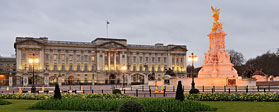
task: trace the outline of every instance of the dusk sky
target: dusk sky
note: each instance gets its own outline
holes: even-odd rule
[[[157,43],[187,45],[188,53],[194,52],[200,59],[197,66],[201,66],[204,58],[204,53],[208,52],[209,41],[207,36],[211,31],[213,20],[210,5],[221,9],[220,22],[224,23],[223,30],[227,33],[226,40],[226,49],[233,49],[244,54],[245,59],[253,58],[270,50],[273,52],[279,47],[279,1],[277,0],[184,0],[43,0],[0,0],[0,56],[9,56],[15,53],[13,45],[16,37],[47,37],[51,40],[72,41],[90,42],[97,37],[106,37],[106,21],[110,21],[109,28],[109,38],[122,38],[127,39],[129,44],[136,44],[153,45]]]

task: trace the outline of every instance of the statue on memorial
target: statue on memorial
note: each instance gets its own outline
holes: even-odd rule
[[[214,21],[212,30],[213,32],[217,30],[218,29],[222,30],[223,26],[222,28],[223,23],[218,22],[219,18],[220,11],[219,13],[220,9],[219,7],[219,9],[215,8],[214,9],[212,5],[211,7],[213,14],[212,18],[213,16],[215,23]]]
[[[213,17],[215,22],[218,22],[219,18],[219,17],[220,11],[219,13],[220,9],[219,7],[219,9],[215,8],[214,9],[212,5],[211,7],[213,14],[213,16],[211,17]]]

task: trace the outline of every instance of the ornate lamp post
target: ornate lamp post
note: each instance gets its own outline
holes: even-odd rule
[[[34,70],[34,63],[39,63],[39,59],[37,58],[35,58],[35,54],[33,52],[33,57],[29,59],[29,63],[32,64],[33,73],[33,77],[32,84],[31,93],[35,93],[36,91],[35,82],[34,84],[35,79],[34,81],[35,77],[34,73],[35,75]]]
[[[198,57],[193,54],[195,53],[191,53],[191,56],[189,56],[188,61],[192,62],[192,84],[190,85],[192,85],[191,89],[195,89],[194,75],[194,62],[198,60]]]
[[[121,68],[121,69],[123,73],[122,79],[123,77],[122,82],[123,80],[122,85],[122,89],[123,91],[125,77],[125,72],[127,69],[127,68],[124,64]]]

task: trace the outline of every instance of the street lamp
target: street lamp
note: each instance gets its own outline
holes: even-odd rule
[[[191,56],[189,56],[188,61],[191,62],[192,62],[192,88],[190,89],[195,89],[194,75],[194,62],[197,61],[198,61],[198,57],[193,54],[195,53],[191,53]]]
[[[124,77],[125,73],[125,70],[126,72],[127,68],[124,64],[121,68],[121,69],[123,73],[122,79],[123,78],[122,82],[123,80],[122,85],[122,91],[124,86],[124,81],[125,75]]]
[[[32,64],[33,74],[33,79],[32,84],[31,93],[35,93],[36,92],[36,88],[34,84],[35,84],[34,81],[35,81],[34,78],[35,78],[34,75],[34,63],[39,63],[39,59],[37,58],[35,58],[35,54],[33,52],[33,57],[29,59],[29,63]]]

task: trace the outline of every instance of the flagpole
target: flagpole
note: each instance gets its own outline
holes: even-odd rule
[[[106,29],[107,31],[106,30],[107,36],[108,39],[108,20],[106,24]]]

